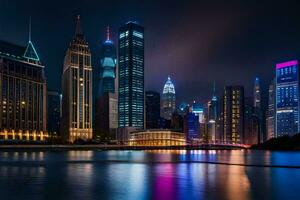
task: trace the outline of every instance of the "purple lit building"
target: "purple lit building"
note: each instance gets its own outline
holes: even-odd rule
[[[297,60],[289,61],[288,62],[280,63],[276,65],[276,137],[287,135],[291,136],[299,132],[299,72],[299,64]]]

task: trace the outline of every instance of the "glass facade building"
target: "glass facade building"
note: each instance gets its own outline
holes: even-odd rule
[[[119,80],[118,108],[119,114],[119,128],[127,127],[144,128],[144,84],[144,28],[134,22],[129,22],[119,29],[118,63],[119,73],[118,72]]]
[[[276,135],[277,137],[285,135],[289,135],[290,136],[295,134],[299,132],[299,64],[298,60],[288,61],[289,62],[280,63],[276,65]]]
[[[20,46],[9,43],[8,42],[0,41],[0,119],[0,139],[7,140],[30,140],[34,141],[39,140],[45,140],[47,137],[46,129],[47,109],[47,95],[46,80],[44,71],[44,67],[41,63],[38,55],[30,39],[26,47]]]
[[[159,128],[160,112],[160,95],[158,92],[152,91],[146,91],[146,129],[155,129]]]
[[[268,108],[266,122],[267,131],[267,135],[266,139],[268,140],[275,137],[275,102],[276,102],[275,99],[276,95],[275,94],[275,80],[273,80],[269,87],[269,89],[268,94],[269,92],[268,101]]]
[[[61,131],[63,135],[63,139],[69,142],[73,142],[78,139],[87,140],[92,138],[92,77],[91,54],[87,41],[84,38],[84,36],[81,30],[80,21],[79,15],[77,18],[75,35],[66,53],[64,61],[62,80],[62,93],[63,97],[62,104],[63,104],[62,111],[62,122]]]

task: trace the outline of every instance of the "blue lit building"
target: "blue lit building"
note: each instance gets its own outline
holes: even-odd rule
[[[184,118],[184,132],[186,137],[186,141],[189,142],[190,142],[201,139],[200,138],[200,131],[199,116],[194,113],[190,112]]]
[[[99,92],[100,96],[104,93],[109,92],[111,93],[115,93],[115,89],[116,69],[116,50],[114,45],[111,39],[110,38],[110,34],[109,29],[108,27],[107,34],[107,38],[102,47],[101,60],[100,77],[100,81]]]
[[[291,136],[299,132],[299,66],[298,60],[288,61],[289,62],[280,63],[276,65],[276,137],[287,135]]]
[[[119,29],[118,57],[119,79],[118,109],[119,113],[119,120],[118,118],[120,128],[127,127],[144,128],[144,61],[144,28],[136,23],[134,22],[129,22]]]

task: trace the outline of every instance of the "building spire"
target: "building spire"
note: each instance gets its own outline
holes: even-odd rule
[[[31,42],[31,15],[29,18],[29,33],[28,38],[29,36],[28,41]]]
[[[76,25],[75,36],[80,35],[82,35],[82,32],[80,20],[80,15],[77,15],[76,20]]]
[[[110,41],[110,28],[111,27],[107,26],[107,34],[106,32],[107,36],[107,41]]]

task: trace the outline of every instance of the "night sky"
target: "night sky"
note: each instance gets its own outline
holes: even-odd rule
[[[285,1],[276,2],[272,1],[200,1],[174,0],[170,1],[112,0],[107,1],[95,0],[63,0],[57,1],[27,0],[0,0],[0,39],[18,44],[25,45],[28,39],[28,24],[30,15],[32,19],[32,40],[46,69],[46,73],[49,89],[59,89],[61,82],[61,74],[64,56],[75,30],[74,19],[76,15],[81,14],[83,31],[91,47],[94,68],[99,66],[100,51],[102,43],[105,39],[106,26],[110,25],[113,32],[113,38],[116,45],[118,27],[130,20],[135,20],[145,27],[145,68],[146,90],[152,89],[161,92],[168,75],[174,80],[178,102],[196,100],[204,102],[210,99],[213,81],[216,81],[218,94],[221,94],[223,86],[236,84],[245,85],[246,95],[252,95],[252,89],[255,75],[261,77],[265,91],[273,76],[275,63],[292,59],[300,58],[300,6],[293,2]]]

